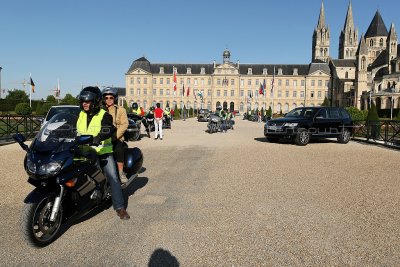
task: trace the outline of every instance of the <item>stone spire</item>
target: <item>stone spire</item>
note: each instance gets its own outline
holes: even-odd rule
[[[353,16],[352,11],[352,7],[351,2],[350,0],[346,16],[345,24],[340,36],[339,41],[339,59],[355,59],[356,57],[357,46],[358,36],[358,29],[355,28]]]
[[[364,55],[368,55],[368,48],[366,44],[364,34],[362,34],[360,42],[358,47],[357,54],[359,56]]]
[[[387,57],[387,61],[389,69],[389,73],[395,72],[396,68],[395,63],[391,61],[397,57],[398,44],[397,37],[397,36],[394,25],[392,22],[391,27],[386,41]]]
[[[317,26],[314,31],[312,41],[313,39],[312,48],[312,60],[313,62],[320,61],[328,62],[330,53],[329,48],[330,50],[330,32],[329,28],[326,24],[324,10],[324,5],[322,0],[322,2],[319,17]]]

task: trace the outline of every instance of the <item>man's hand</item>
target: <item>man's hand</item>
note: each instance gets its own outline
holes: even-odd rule
[[[101,142],[100,137],[98,136],[94,136],[96,137],[93,137],[92,145],[95,146],[99,146]]]

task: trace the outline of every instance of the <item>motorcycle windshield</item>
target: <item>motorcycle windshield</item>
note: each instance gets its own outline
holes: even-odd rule
[[[60,113],[52,117],[48,122],[40,131],[36,136],[32,144],[32,149],[43,152],[48,151],[60,152],[68,149],[74,144],[77,133],[76,130],[76,125],[78,117],[70,113]]]

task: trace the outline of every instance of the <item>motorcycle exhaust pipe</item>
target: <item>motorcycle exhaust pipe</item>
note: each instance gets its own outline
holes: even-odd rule
[[[54,203],[51,214],[50,219],[51,222],[55,222],[56,218],[57,215],[59,210],[62,196],[63,196],[64,188],[63,186],[59,186],[61,187],[60,194],[57,198],[56,196]]]

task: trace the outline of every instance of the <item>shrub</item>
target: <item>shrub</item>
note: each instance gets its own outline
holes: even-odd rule
[[[376,107],[374,103],[375,102],[372,102],[370,110],[368,111],[367,120],[368,121],[378,121],[379,119],[379,118]]]
[[[15,113],[19,115],[31,115],[32,113],[32,109],[28,103],[20,103],[16,105],[15,109]]]
[[[324,107],[329,107],[330,106],[329,99],[328,101],[327,97],[325,97],[323,103],[320,105]]]
[[[40,112],[41,113],[37,115],[46,115],[49,110],[54,104],[52,103],[44,103],[41,107]]]
[[[174,111],[174,121],[176,119],[180,119],[180,109],[176,108]]]
[[[366,119],[366,112],[369,112],[367,111],[362,111],[357,108],[357,107],[349,107],[345,108],[349,113],[353,121],[361,121]]]

